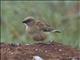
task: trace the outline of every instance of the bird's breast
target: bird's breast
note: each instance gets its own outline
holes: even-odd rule
[[[42,41],[46,39],[47,37],[48,36],[44,33],[40,32],[36,33],[35,33],[31,35],[33,40],[38,41]]]
[[[46,39],[47,38],[47,34],[44,32],[39,30],[38,27],[30,27],[32,28],[28,28],[28,31],[29,35],[33,40],[38,41],[42,41]]]

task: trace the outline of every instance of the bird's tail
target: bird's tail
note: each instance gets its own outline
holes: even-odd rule
[[[51,32],[56,33],[61,33],[61,31],[59,30],[54,30]]]

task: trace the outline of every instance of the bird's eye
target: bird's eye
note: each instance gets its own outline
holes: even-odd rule
[[[32,21],[32,19],[29,19],[25,22],[28,23]]]

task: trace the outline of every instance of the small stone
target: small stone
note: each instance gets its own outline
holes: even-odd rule
[[[45,54],[46,53],[49,51],[45,50]]]
[[[13,54],[12,52],[11,54]]]
[[[35,49],[35,51],[38,51],[38,49]]]
[[[16,43],[17,46],[21,45],[19,44],[21,43]]]
[[[31,44],[27,44],[25,45],[29,45]]]
[[[59,51],[62,51],[62,49],[59,49]]]

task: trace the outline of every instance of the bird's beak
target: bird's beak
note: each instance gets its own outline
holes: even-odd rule
[[[25,23],[25,21],[22,21],[22,23]]]
[[[25,21],[22,21],[22,23],[24,23],[25,27],[27,25]]]

